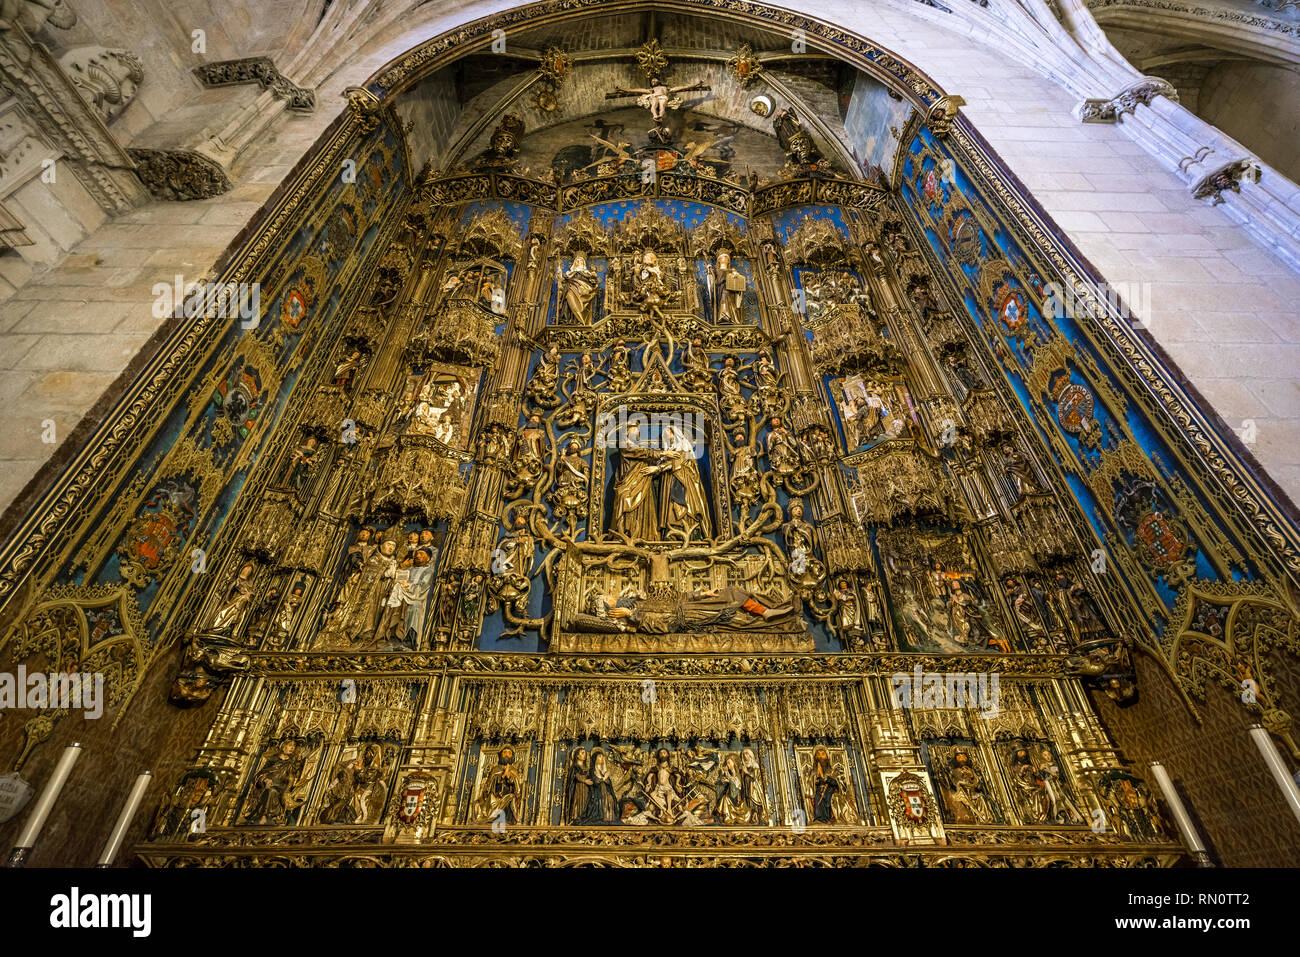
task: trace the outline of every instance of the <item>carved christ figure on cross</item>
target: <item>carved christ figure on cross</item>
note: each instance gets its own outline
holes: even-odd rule
[[[663,83],[659,77],[651,77],[649,88],[638,88],[626,89],[618,87],[613,91],[606,94],[606,99],[612,99],[636,96],[638,105],[649,110],[652,118],[657,125],[662,125],[667,111],[681,107],[682,101],[678,95],[685,92],[702,91],[710,91],[711,87],[701,82],[682,87],[670,87]]]

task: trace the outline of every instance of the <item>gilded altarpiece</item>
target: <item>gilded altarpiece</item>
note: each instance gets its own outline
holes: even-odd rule
[[[822,38],[915,105],[892,182],[852,175],[825,159],[795,116],[772,119],[786,166],[762,181],[693,163],[662,118],[677,107],[641,93],[655,121],[643,145],[626,143],[576,175],[541,177],[512,161],[527,133],[516,115],[501,117],[485,152],[462,165],[412,175],[398,124],[379,97],[453,53],[444,38],[350,97],[353,108],[300,186],[231,268],[275,278],[261,329],[193,333],[177,347],[202,351],[184,382],[163,375],[173,411],[100,482],[100,519],[55,544],[68,558],[28,578],[4,642],[16,657],[63,654],[119,674],[113,706],[123,706],[157,650],[177,641],[187,650],[170,694],[183,707],[220,695],[220,710],[191,766],[168,789],[138,854],[151,865],[613,865],[1160,866],[1180,858],[1162,811],[1099,725],[1088,688],[1123,702],[1137,694],[1129,656],[1141,645],[1181,676],[1190,701],[1206,679],[1259,681],[1258,713],[1289,743],[1290,719],[1271,705],[1259,648],[1295,645],[1295,607],[1280,582],[1297,566],[1289,529],[1271,537],[1224,492],[1233,474],[1210,474],[1189,455],[1201,425],[1189,416],[1184,434],[1161,417],[1159,376],[1100,309],[1090,324],[1057,315],[1050,290],[1086,280],[1033,226],[1004,180],[927,80],[861,40]],[[333,181],[342,155],[367,157],[346,190]],[[664,52],[648,43],[638,60],[657,65]]]
[[[784,205],[751,217],[698,200],[651,198],[554,206],[496,199],[449,202],[459,187],[426,175],[406,213],[401,245],[412,254],[401,290],[378,308],[385,334],[354,373],[344,344],[328,376],[361,453],[351,472],[303,467],[317,431],[289,426],[277,474],[257,508],[286,499],[338,524],[310,569],[265,540],[278,522],[247,525],[189,639],[202,649],[223,641],[246,656],[200,758],[164,808],[145,856],[155,862],[280,860],[292,832],[295,859],[469,865],[483,863],[897,863],[1163,863],[1176,856],[1154,802],[1141,834],[1093,829],[1104,775],[1129,775],[1096,720],[1069,662],[1121,644],[1113,603],[1090,570],[1070,499],[1061,499],[972,346],[962,356],[972,386],[960,392],[947,356],[924,337],[925,315],[887,250],[895,200],[881,190],[858,186],[854,206]],[[922,676],[956,671],[995,694],[943,710],[921,700]],[[1011,566],[1003,553],[1024,502],[1053,539]],[[212,671],[201,661],[178,677],[176,694],[198,693]],[[191,833],[196,790],[202,790],[205,830]],[[1117,696],[1133,693],[1120,667],[1107,672]],[[913,708],[899,701],[901,678],[918,694]],[[981,402],[977,426],[962,411]]]

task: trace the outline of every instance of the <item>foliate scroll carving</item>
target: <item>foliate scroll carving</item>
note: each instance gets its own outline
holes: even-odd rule
[[[517,260],[523,255],[524,243],[515,224],[511,220],[503,208],[498,206],[477,214],[459,233],[460,237],[459,249],[463,252],[497,257],[502,259]]]
[[[752,248],[747,236],[719,209],[714,208],[695,229],[691,231],[691,251],[694,256],[714,257],[720,249],[724,249],[737,256],[752,256]]]
[[[1178,103],[1178,93],[1169,82],[1157,77],[1144,77],[1109,98],[1090,98],[1083,101],[1076,110],[1082,122],[1117,122],[1127,113],[1133,113],[1139,105],[1148,105],[1159,95]]]
[[[500,353],[501,344],[495,328],[502,318],[475,302],[462,300],[452,300],[432,314],[411,341],[407,351],[412,363],[420,367],[431,361],[449,361],[484,367],[490,370],[494,367]]]
[[[815,321],[807,324],[812,328],[814,336],[811,346],[812,359],[820,375],[850,374],[860,371],[885,372],[897,372],[902,358],[897,346],[881,332],[881,324],[873,309],[861,302],[843,303],[834,302],[822,308]]]
[[[384,112],[384,105],[372,91],[361,87],[348,87],[343,94],[348,102],[349,108],[354,117],[360,132],[365,133],[373,132],[383,120]]]
[[[434,437],[408,433],[399,438],[393,447],[382,454],[377,470],[370,483],[370,500],[374,509],[392,508],[402,513],[421,515],[428,522],[457,520],[462,513],[467,489],[467,479],[460,473],[466,457],[450,450]]]
[[[1239,194],[1241,182],[1259,182],[1261,171],[1259,163],[1251,157],[1231,162],[1211,172],[1192,185],[1191,190],[1194,199],[1212,199],[1212,205],[1220,205],[1223,201],[1223,193],[1229,191]]]
[[[576,213],[555,235],[554,240],[556,250],[563,255],[571,255],[580,251],[589,255],[607,255],[610,244],[608,234],[604,226],[597,222],[589,209],[584,208]]]
[[[276,67],[270,57],[260,56],[208,63],[195,67],[193,72],[204,85],[213,87],[245,83],[256,83],[279,99],[285,100],[288,109],[301,112],[311,112],[316,108],[315,93],[309,89],[302,88],[286,78]]]
[[[827,219],[808,217],[793,231],[786,244],[785,257],[788,264],[827,265],[844,262],[847,254],[847,241],[841,232]]]
[[[852,460],[858,475],[850,480],[850,494],[855,513],[861,521],[885,525],[892,524],[908,516],[925,515],[949,516],[956,511],[950,487],[927,454],[909,439],[883,442]]]
[[[159,200],[178,201],[210,198],[226,192],[231,188],[231,182],[221,166],[205,156],[189,150],[162,150],[139,148],[131,148],[129,152],[136,165],[136,171],[153,196]]]

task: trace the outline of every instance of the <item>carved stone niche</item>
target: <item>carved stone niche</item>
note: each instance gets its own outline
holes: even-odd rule
[[[907,516],[951,516],[953,512],[952,494],[949,485],[936,464],[910,439],[898,439],[881,443],[854,460],[853,465],[857,471],[856,479],[850,481],[850,493],[857,519],[862,522],[887,525]]]

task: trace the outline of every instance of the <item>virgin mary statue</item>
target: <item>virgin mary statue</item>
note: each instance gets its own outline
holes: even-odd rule
[[[684,543],[697,538],[706,541],[713,536],[707,498],[703,489],[693,445],[687,435],[675,426],[665,426],[662,434],[661,445],[667,470],[661,503],[660,522],[665,539],[681,538]]]

